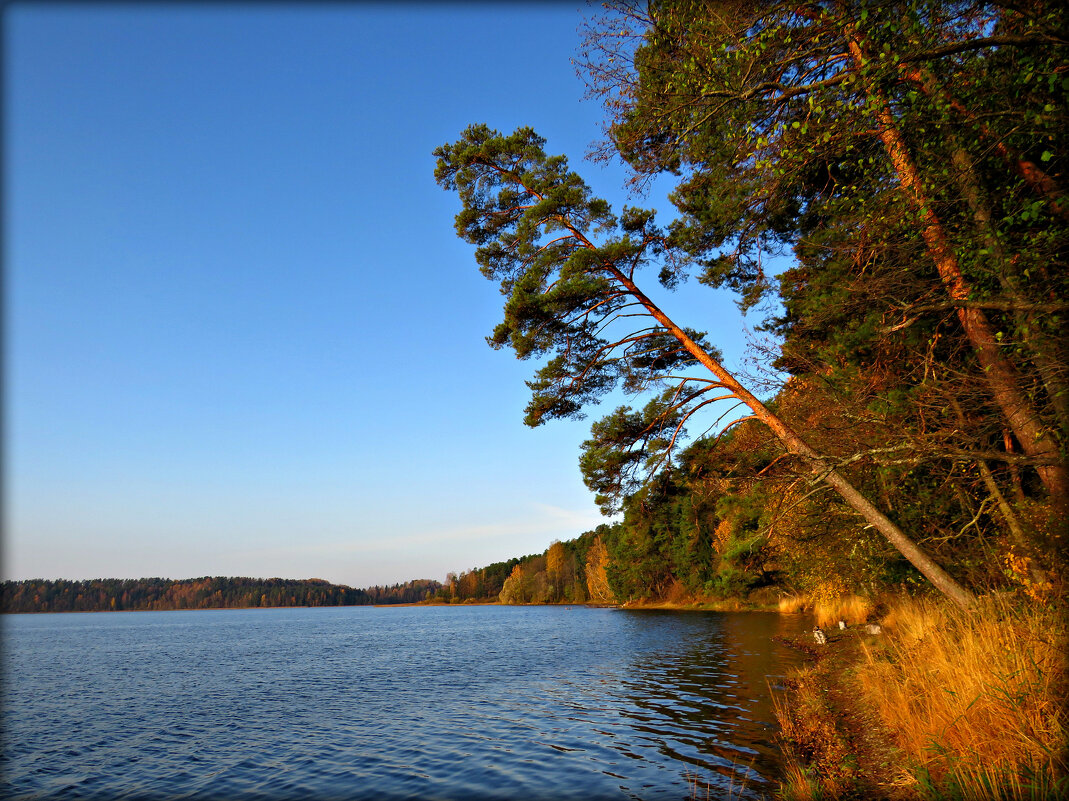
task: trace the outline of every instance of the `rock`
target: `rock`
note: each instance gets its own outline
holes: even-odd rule
[[[873,635],[878,635],[882,633],[882,628],[880,624],[876,623],[868,623],[865,627],[867,633]]]
[[[839,620],[838,622],[838,626],[840,630],[844,630],[848,627],[847,626],[846,622],[843,620]]]

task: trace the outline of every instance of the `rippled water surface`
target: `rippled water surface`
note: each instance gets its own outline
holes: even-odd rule
[[[4,692],[0,798],[260,799],[677,799],[761,796],[779,768],[768,688],[798,657],[771,638],[800,629],[798,620],[765,613],[669,613],[580,607],[475,607],[336,608],[18,615],[3,616]]]

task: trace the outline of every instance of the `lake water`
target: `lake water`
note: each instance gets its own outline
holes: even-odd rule
[[[0,798],[199,799],[629,799],[756,798],[771,791],[779,766],[768,690],[800,657],[771,638],[800,632],[802,620],[772,613],[678,613],[585,608],[480,606],[476,607],[331,608],[17,615],[2,616],[4,675]]]

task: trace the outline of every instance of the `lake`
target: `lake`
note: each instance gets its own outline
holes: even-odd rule
[[[578,607],[365,607],[3,615],[3,745],[0,757],[0,798],[189,799],[625,799],[760,798],[771,791],[780,766],[769,690],[801,657],[772,638],[799,634],[805,621],[780,614],[635,611]]]

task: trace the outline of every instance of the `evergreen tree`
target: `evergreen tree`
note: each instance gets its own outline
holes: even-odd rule
[[[841,474],[721,365],[716,352],[701,332],[680,327],[635,283],[640,267],[661,256],[660,281],[670,286],[682,277],[676,247],[654,223],[652,211],[626,207],[618,219],[604,200],[595,197],[563,156],[548,157],[543,150],[544,140],[527,127],[505,137],[483,125],[474,125],[457,142],[436,148],[436,179],[444,188],[458,192],[463,207],[456,219],[457,234],[476,246],[476,258],[484,275],[499,282],[506,301],[503,320],[489,340],[494,347],[510,346],[520,358],[553,354],[530,382],[532,397],[525,420],[534,427],[551,418],[579,416],[583,408],[619,384],[633,394],[662,387],[639,413],[623,408],[595,426],[582,461],[586,479],[607,504],[624,493],[627,477],[644,470],[648,475],[671,463],[672,450],[690,416],[717,400],[734,399],[746,405],[811,472],[830,485],[942,592],[961,606],[970,606],[973,597]],[[707,370],[704,376],[690,372],[695,366]],[[628,325],[641,318],[644,328]]]

